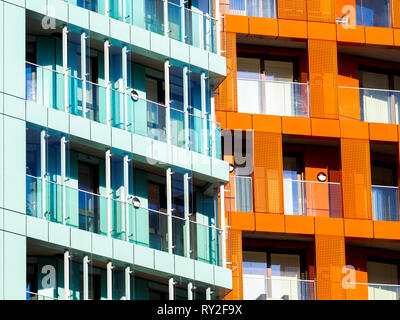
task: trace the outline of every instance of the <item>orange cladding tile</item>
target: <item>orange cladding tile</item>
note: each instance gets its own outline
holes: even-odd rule
[[[265,18],[259,17],[249,17],[249,33],[253,35],[260,35],[277,37],[278,35],[278,20],[276,19]]]
[[[394,124],[374,123],[369,123],[369,130],[370,140],[383,141],[397,142],[398,140],[398,126]]]
[[[400,29],[394,29],[394,45],[396,46],[400,46]]]
[[[252,115],[250,114],[229,112],[228,114],[227,112],[227,128],[232,129],[239,129],[244,130],[248,129],[251,130],[252,128]]]
[[[311,123],[310,118],[302,117],[282,117],[282,132],[285,134],[307,135],[311,135]]]
[[[373,237],[373,224],[372,220],[354,219],[345,219],[344,221],[345,235],[347,237],[360,238],[368,238],[372,239]]]
[[[271,214],[257,213],[255,214],[256,220],[256,231],[263,232],[278,232],[282,233],[285,231],[284,222],[284,215],[278,214]]]
[[[226,112],[220,111],[218,112],[217,110],[216,115],[216,121],[220,123],[221,125],[221,129],[226,129],[227,127],[227,122],[226,118],[227,120]]]
[[[315,234],[317,235],[338,236],[344,236],[344,228],[343,219],[341,218],[319,217],[315,217]]]
[[[253,129],[256,131],[263,132],[276,133],[280,133],[282,132],[282,128],[281,117],[279,116],[275,116],[258,114],[254,114],[252,115],[252,119]]]
[[[379,239],[381,239],[400,240],[400,222],[390,221],[373,221],[374,227],[374,238]]]
[[[285,232],[287,233],[304,234],[310,234],[308,235],[314,234],[314,217],[310,216],[303,216],[285,215]]]
[[[308,22],[308,39],[329,40],[336,41],[336,24],[330,23],[312,22]]]
[[[312,134],[313,136],[328,137],[340,137],[340,127],[339,120],[325,119],[311,119],[311,128]]]
[[[392,28],[370,27],[365,27],[366,39],[366,43],[368,44],[385,45],[390,45],[390,46],[394,44],[394,33]]]
[[[237,230],[254,231],[255,229],[255,220],[254,213],[242,212],[231,212],[231,228]]]
[[[365,43],[365,27],[363,26],[358,26],[346,28],[345,25],[341,24],[337,24],[337,41],[339,42],[360,43]]]
[[[358,139],[363,139],[368,140],[369,138],[369,130],[368,123],[364,122],[361,122],[357,120],[341,119],[340,122],[341,137],[343,138]]]
[[[290,20],[279,19],[278,21],[279,27],[279,37],[295,38],[299,38],[306,39],[307,37],[307,23],[306,21],[302,21]]]
[[[249,19],[247,16],[233,15],[226,15],[225,18],[225,31],[228,32],[237,33],[248,34],[249,32]]]

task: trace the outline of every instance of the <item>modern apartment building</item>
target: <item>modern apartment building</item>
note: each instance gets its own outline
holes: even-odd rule
[[[220,299],[232,289],[232,272],[227,266],[230,261],[227,248],[224,206],[224,186],[229,182],[229,164],[221,159],[221,128],[215,117],[214,92],[226,75],[226,58],[220,53],[219,1],[103,0],[0,0],[0,299],[66,300],[107,299]]]
[[[339,299],[400,299],[400,293],[399,139],[400,71],[400,1],[391,0],[220,0],[220,12],[224,17],[222,40],[227,61],[227,77],[219,87],[216,102],[217,118],[223,129],[223,159],[231,163],[230,183],[225,189],[225,206],[232,231],[226,240],[231,245],[233,288],[226,298],[257,300],[283,299],[290,300]]]

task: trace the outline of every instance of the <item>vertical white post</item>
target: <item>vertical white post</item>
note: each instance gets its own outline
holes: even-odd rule
[[[112,232],[112,216],[111,197],[112,193],[111,192],[111,151],[107,149],[105,156],[106,186],[107,206],[107,234],[110,239]]]
[[[129,193],[129,158],[127,154],[125,157],[124,155],[124,165],[123,169],[124,175],[124,198],[123,200],[125,204],[125,227],[126,241],[130,242],[129,241],[130,230],[129,213],[129,205],[128,201]]]
[[[210,287],[209,286],[206,290],[206,300],[211,300],[212,293],[213,293]]]
[[[130,282],[131,272],[130,267],[126,267],[125,270],[125,296],[126,300],[130,300],[130,293],[131,289],[130,286]]]
[[[122,89],[121,87],[122,95],[122,100],[121,98],[123,114],[124,124],[123,128],[128,131],[128,118],[127,97],[127,91],[128,73],[127,66],[128,50],[126,46],[125,45],[122,49]]]
[[[60,145],[61,165],[61,176],[62,196],[62,212],[63,224],[66,224],[67,217],[66,214],[66,140],[65,136],[63,136],[60,141]]]
[[[164,23],[164,36],[168,37],[169,35],[169,26],[168,9],[168,0],[162,0],[164,1],[163,5]]]
[[[221,239],[222,245],[221,243],[222,249],[221,247],[222,255],[222,267],[225,268],[227,267],[226,258],[226,233],[225,212],[225,199],[224,195],[225,193],[224,184],[220,183],[220,218],[221,222],[220,226],[222,234],[221,235]]]
[[[185,115],[184,122],[184,128],[185,136],[184,134],[185,142],[185,146],[188,150],[190,147],[190,143],[189,138],[190,140],[189,129],[189,85],[188,68],[186,65],[183,69],[183,93],[184,113],[184,117]]]
[[[185,255],[186,257],[190,257],[191,252],[191,248],[190,243],[191,245],[190,232],[190,212],[189,207],[190,203],[189,198],[189,182],[190,178],[188,173],[185,173],[184,176],[184,214],[186,222],[185,234],[186,242],[186,246]]]
[[[64,110],[65,112],[69,112],[69,98],[68,77],[68,70],[69,72],[68,63],[68,30],[67,26],[64,26],[62,30],[62,58],[63,64],[64,84]]]
[[[82,88],[82,101],[83,117],[86,118],[87,116],[87,85],[86,83],[87,79],[87,75],[86,54],[86,40],[87,38],[85,32],[82,32],[81,37],[81,68]]]
[[[212,146],[211,144],[212,152],[212,157],[216,158],[217,154],[216,151],[216,127],[215,108],[215,99],[214,95],[212,95],[210,103],[211,105],[211,134]]]
[[[173,252],[173,248],[172,225],[172,173],[172,169],[168,168],[166,172],[166,177],[167,197],[167,204],[168,224],[168,252],[172,254]]]
[[[109,0],[104,0],[104,1],[105,14],[108,18],[110,14],[110,9]]]
[[[181,28],[181,41],[185,43],[186,43],[186,33],[185,26],[186,28],[185,17],[185,2],[187,1],[183,0],[180,0],[181,14],[181,22],[180,20]]]
[[[174,278],[170,278],[169,281],[169,300],[174,300],[174,284],[175,286]]]
[[[164,73],[165,93],[165,97],[166,117],[166,131],[167,143],[171,145],[171,138],[172,140],[171,133],[171,128],[170,107],[170,64],[169,60],[166,60],[164,64]]]
[[[202,139],[202,153],[206,155],[208,150],[208,140],[207,127],[208,121],[207,123],[206,104],[206,77],[205,72],[201,73],[200,85],[201,89],[201,111],[203,123],[202,134],[203,138]]]
[[[112,268],[113,270],[112,262],[108,262],[107,265],[107,300],[112,300]]]
[[[88,256],[84,256],[83,261],[83,300],[89,300],[89,260]]]
[[[122,0],[122,21],[125,22],[126,22],[127,14],[126,0]]]
[[[205,24],[205,31],[204,31],[206,36],[205,39],[204,50],[208,51],[212,51],[211,42],[212,33],[211,30],[212,20],[212,16],[208,14],[204,14]]]
[[[216,47],[216,52],[219,56],[221,53],[221,22],[220,15],[219,0],[216,0],[214,1],[215,5],[215,12],[216,30],[216,35],[215,40],[216,38],[216,43],[214,44]]]
[[[46,137],[47,135],[45,130],[42,130],[41,133],[40,138],[41,162],[41,175],[42,185],[41,189],[42,195],[42,219],[46,219],[47,210],[46,199],[46,181],[47,171],[46,164],[47,166],[46,140],[47,142]]]
[[[106,90],[106,125],[111,125],[111,116],[110,95],[110,47],[109,40],[104,41],[104,74]]]
[[[193,300],[193,283],[191,282],[188,283],[187,292],[188,296],[188,300]]]
[[[70,255],[68,250],[64,252],[64,300],[68,300],[70,299],[69,280],[69,263]]]

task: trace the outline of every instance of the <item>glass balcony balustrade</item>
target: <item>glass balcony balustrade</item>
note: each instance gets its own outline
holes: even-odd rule
[[[53,182],[45,181],[43,186],[42,178],[26,175],[27,190],[26,194],[27,214],[42,219],[57,223],[64,223],[68,226],[102,235],[107,236],[107,207],[111,207],[111,237],[166,252],[169,250],[168,235],[168,221],[169,217],[166,213],[143,207],[135,207],[130,198],[127,203],[119,199],[112,199],[100,194],[96,194],[68,186],[63,186]],[[222,230],[215,226],[208,225],[178,217],[172,216],[172,229],[173,253],[182,256],[188,256],[186,252],[190,252],[190,258],[216,265],[222,266]]]
[[[245,300],[316,300],[316,285],[314,280],[302,280],[292,277],[276,276],[278,277],[269,277],[259,274],[243,274],[243,294]]]
[[[26,62],[26,99],[47,107],[62,111],[66,111],[71,114],[89,119],[103,124],[107,124],[106,118],[107,98],[110,102],[111,126],[118,128],[159,141],[167,142],[167,113],[169,109],[171,122],[171,143],[180,147],[187,148],[192,151],[212,156],[214,151],[216,157],[221,159],[221,128],[219,123],[210,120],[210,115],[203,117],[199,116],[173,108],[167,108],[161,104],[132,95],[133,89],[129,88],[125,92],[121,90],[109,89],[101,85],[70,76],[65,76],[63,73]],[[67,95],[68,106],[65,110],[65,88],[68,88]]]
[[[288,82],[264,80],[258,80],[239,78],[237,82],[238,86],[237,90],[238,94],[238,112],[245,113],[274,115],[283,116],[306,117],[310,117],[309,96],[309,85],[306,83]]]
[[[344,287],[350,294],[354,292],[354,296],[358,299],[369,300],[400,300],[400,285],[395,284],[379,283],[363,283],[347,282]]]
[[[233,0],[229,2],[229,14],[257,17],[272,18],[277,18],[276,9],[276,0]]]
[[[227,192],[225,196],[226,200],[228,203],[227,207],[228,211],[244,212],[253,212],[253,192],[252,177],[240,176],[235,176],[230,178],[229,187],[227,187]]]
[[[373,220],[386,221],[400,221],[399,216],[399,208],[398,204],[399,198],[399,187],[381,186],[372,185],[372,194]]]
[[[284,203],[284,213],[288,215],[313,216],[338,218],[342,217],[342,198],[341,185],[340,183],[307,181],[299,180],[283,179]]]
[[[357,25],[367,26],[374,27],[384,27],[388,28],[391,27],[391,10],[390,8],[391,4],[391,0],[383,0],[379,1],[373,0],[356,0],[356,13]]]
[[[182,6],[180,1],[171,1],[166,4],[164,0],[109,0],[109,8],[105,8],[105,0],[63,0],[66,2],[104,15],[107,11],[110,17],[133,25],[146,30],[163,35],[167,34],[171,38],[210,52],[217,53],[217,46],[216,31],[217,21],[213,17],[196,8],[189,8]],[[165,19],[168,18],[168,33],[165,29]],[[165,18],[165,11],[167,15]]]

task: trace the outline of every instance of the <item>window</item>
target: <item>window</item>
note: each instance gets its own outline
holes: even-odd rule
[[[290,153],[285,153],[283,157],[283,170],[284,202],[284,213],[291,215],[306,215],[305,190],[305,186],[303,182],[304,175],[304,171],[303,158],[302,154]]]
[[[380,27],[391,27],[390,10],[390,0],[356,0],[356,7],[357,23],[358,25]]]
[[[276,0],[231,0],[229,4],[230,8],[230,13],[232,14],[250,16],[259,17],[272,18],[276,18]]]

